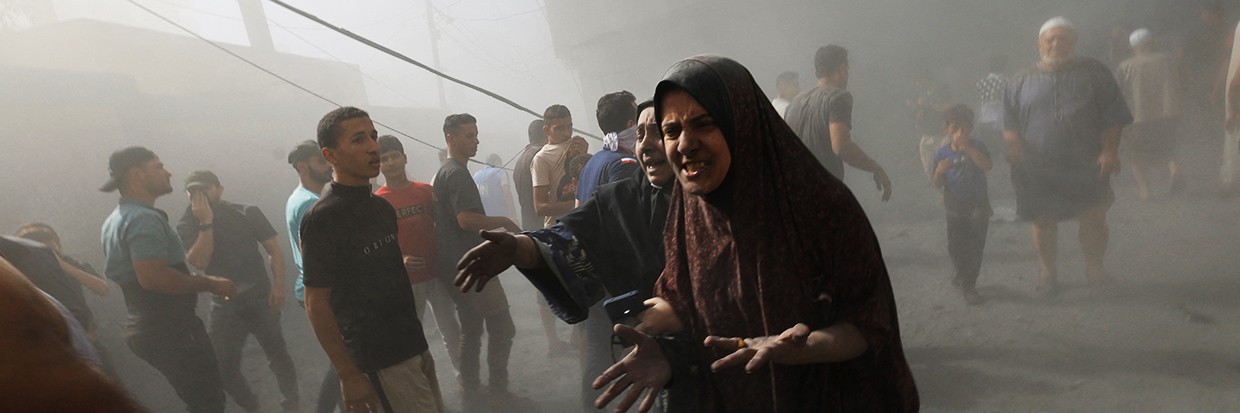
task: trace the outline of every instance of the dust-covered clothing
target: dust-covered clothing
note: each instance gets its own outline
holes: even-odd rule
[[[831,123],[843,123],[851,129],[852,125],[853,95],[849,92],[826,84],[802,93],[793,99],[783,116],[791,128],[825,168],[840,180],[844,177],[843,160],[832,150],[831,135],[829,127]]]
[[[561,182],[566,173],[564,165],[567,161],[568,150],[571,140],[556,144],[549,143],[543,146],[534,157],[531,165],[532,187],[546,187],[549,192],[550,198],[555,196]],[[559,216],[543,216],[543,227],[549,227],[555,223]]]
[[[347,186],[332,181],[321,198],[307,213],[301,227],[306,287],[330,289],[330,302],[350,357],[360,370],[370,373],[392,366],[425,352],[428,348],[415,308],[415,302],[398,243],[398,230],[395,211],[389,203],[371,192],[368,186]]]
[[[1107,67],[1094,59],[1079,57],[1062,67],[1054,70],[1032,68],[1016,76],[1010,83],[1005,96],[1004,123],[1005,130],[1017,133],[1025,151],[1025,161],[1012,165],[1012,178],[1017,200],[1017,214],[1025,220],[1040,216],[1049,216],[1061,219],[1073,218],[1086,208],[1111,204],[1113,197],[1109,177],[1101,175],[1098,159],[1104,149],[1103,134],[1108,129],[1127,126],[1133,119],[1115,79]]]

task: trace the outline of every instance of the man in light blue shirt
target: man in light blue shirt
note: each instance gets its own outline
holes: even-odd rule
[[[306,213],[314,203],[318,201],[325,185],[332,179],[332,167],[324,158],[316,141],[307,140],[298,144],[289,154],[288,163],[298,172],[299,184],[290,195],[286,204],[286,221],[292,253],[298,272],[295,284],[295,297],[304,307],[304,271],[301,250],[301,223]],[[339,376],[329,367],[320,388],[316,412],[335,412],[340,400]]]
[[[223,277],[191,275],[186,263],[186,253],[175,230],[170,226],[165,212],[154,207],[156,198],[172,192],[169,173],[156,155],[145,147],[129,147],[113,153],[109,160],[110,179],[100,190],[104,192],[120,191],[118,207],[108,217],[102,227],[102,241],[106,258],[105,275],[121,287],[130,318],[126,333],[129,346],[135,354],[163,374],[191,412],[225,412],[224,395],[217,361],[202,320],[195,313],[198,293],[207,292],[227,298],[237,294],[233,282]],[[198,231],[210,231],[213,222],[202,222]]]

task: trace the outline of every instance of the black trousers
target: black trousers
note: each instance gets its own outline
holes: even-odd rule
[[[132,331],[128,337],[128,345],[135,354],[163,374],[182,401],[186,403],[188,411],[192,413],[223,413],[225,409],[225,398],[218,364],[212,345],[202,321],[195,316],[191,322],[169,327],[140,329]]]
[[[989,222],[989,214],[979,208],[973,208],[961,211],[948,211],[947,216],[948,249],[955,271],[954,284],[969,289],[974,288],[980,272],[987,235]]]
[[[242,353],[248,337],[252,334],[265,354],[283,397],[281,404],[283,411],[300,411],[299,392],[296,372],[283,335],[279,311],[271,309],[268,304],[267,291],[259,290],[244,294],[231,301],[223,302],[212,299],[210,336],[218,358],[225,391],[242,408],[251,411],[259,410],[260,404],[258,397],[253,393],[241,371]]]

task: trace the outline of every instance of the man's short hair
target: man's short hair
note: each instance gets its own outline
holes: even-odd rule
[[[110,192],[118,190],[124,185],[129,173],[132,169],[140,167],[146,163],[157,158],[156,154],[145,147],[135,146],[131,146],[114,152],[110,155],[108,163],[109,175],[109,179],[99,190],[103,192]]]
[[[777,88],[784,86],[784,85],[798,83],[799,81],[799,73],[791,71],[787,71],[782,73],[778,76],[776,80],[776,84]]]
[[[553,119],[571,117],[571,113],[567,107],[559,104],[549,106],[544,112],[542,120],[546,123],[550,123]]]
[[[970,126],[974,125],[974,113],[966,104],[958,104],[951,107],[945,111],[944,115],[945,125]]]
[[[474,124],[478,123],[475,117],[467,113],[462,113],[460,114],[453,114],[446,117],[444,122],[443,129],[445,135],[456,132],[462,125]]]
[[[542,129],[545,124],[544,120],[540,119],[535,119],[529,124],[527,132],[528,134],[529,143],[534,144],[547,143],[547,138]]]
[[[848,54],[847,49],[837,45],[832,44],[820,48],[816,51],[815,58],[815,73],[817,77],[821,78],[835,73],[841,68],[848,64]]]
[[[348,120],[363,117],[369,117],[368,113],[361,109],[354,107],[347,106],[335,109],[323,116],[318,125],[317,132],[317,143],[322,148],[334,148],[338,146],[339,140],[339,136],[342,132],[341,123]]]
[[[638,104],[637,109],[638,114],[639,114],[649,108],[655,107],[654,106],[655,102],[652,100],[648,100]]]
[[[627,123],[636,119],[637,113],[635,109],[636,99],[634,95],[627,91],[621,91],[604,95],[598,100],[596,115],[600,128],[603,133],[618,133],[628,128]]]
[[[298,144],[288,155],[288,163],[296,169],[296,164],[299,162],[306,161],[315,156],[322,156],[321,153],[320,146],[315,141],[307,140]]]
[[[19,237],[39,242],[49,246],[54,243],[59,244],[61,243],[59,236],[56,232],[50,225],[39,222],[22,225],[23,226],[19,227],[15,235]]]
[[[403,145],[399,139],[391,135],[383,135],[378,138],[377,142],[378,142],[381,154],[394,150],[402,154],[405,154]]]

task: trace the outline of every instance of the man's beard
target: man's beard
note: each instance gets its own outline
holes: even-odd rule
[[[332,171],[330,170],[322,174],[312,169],[309,172],[309,178],[313,180],[317,183],[322,183],[324,184],[332,180]]]

